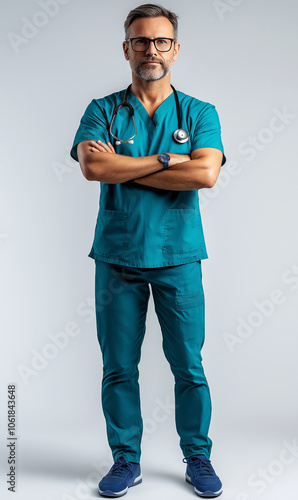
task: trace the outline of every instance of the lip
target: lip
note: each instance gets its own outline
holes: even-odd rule
[[[142,63],[144,64],[161,64],[159,62],[151,61],[147,61],[147,62]]]

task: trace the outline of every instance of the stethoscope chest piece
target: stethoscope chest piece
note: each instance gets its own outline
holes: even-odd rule
[[[189,136],[188,132],[183,129],[177,129],[173,134],[173,139],[178,143],[183,144],[187,142],[188,142]]]

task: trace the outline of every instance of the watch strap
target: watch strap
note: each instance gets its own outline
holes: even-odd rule
[[[163,164],[163,168],[160,170],[165,170],[169,168],[170,155],[167,153],[163,153],[159,155],[158,160]]]

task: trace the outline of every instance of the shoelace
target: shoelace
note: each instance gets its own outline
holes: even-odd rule
[[[123,457],[119,457],[116,461],[111,468],[110,473],[109,471],[108,475],[112,475],[121,476],[122,472],[126,469],[130,470],[130,465]]]
[[[202,473],[205,475],[214,475],[214,470],[211,464],[211,461],[206,458],[194,457],[189,457],[188,459],[184,458],[183,457],[183,462],[185,463],[189,462],[194,468],[196,473]]]

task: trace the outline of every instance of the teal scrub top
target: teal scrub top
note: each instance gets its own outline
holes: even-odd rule
[[[155,188],[128,181],[122,183],[112,184],[100,182],[99,208],[92,246],[88,256],[105,262],[135,267],[150,268],[178,265],[208,258],[199,206],[198,190],[177,191]],[[106,143],[110,141],[118,154],[136,157],[160,154],[165,152],[190,155],[194,149],[210,147],[223,151],[222,165],[226,162],[221,137],[221,128],[217,111],[213,105],[177,91],[182,115],[182,126],[190,135],[189,142],[180,145],[173,140],[172,133],[179,128],[174,93],[170,94],[157,109],[152,120],[139,99],[129,89],[128,100],[134,108],[137,133],[133,144],[125,144],[115,145],[115,140],[108,131],[114,108],[122,102],[126,89],[98,99],[93,99],[87,107],[75,136],[70,155],[78,162],[77,144],[85,140],[100,140]],[[121,108],[115,118],[112,131],[114,135],[123,140],[129,139],[136,131],[128,108]]]

